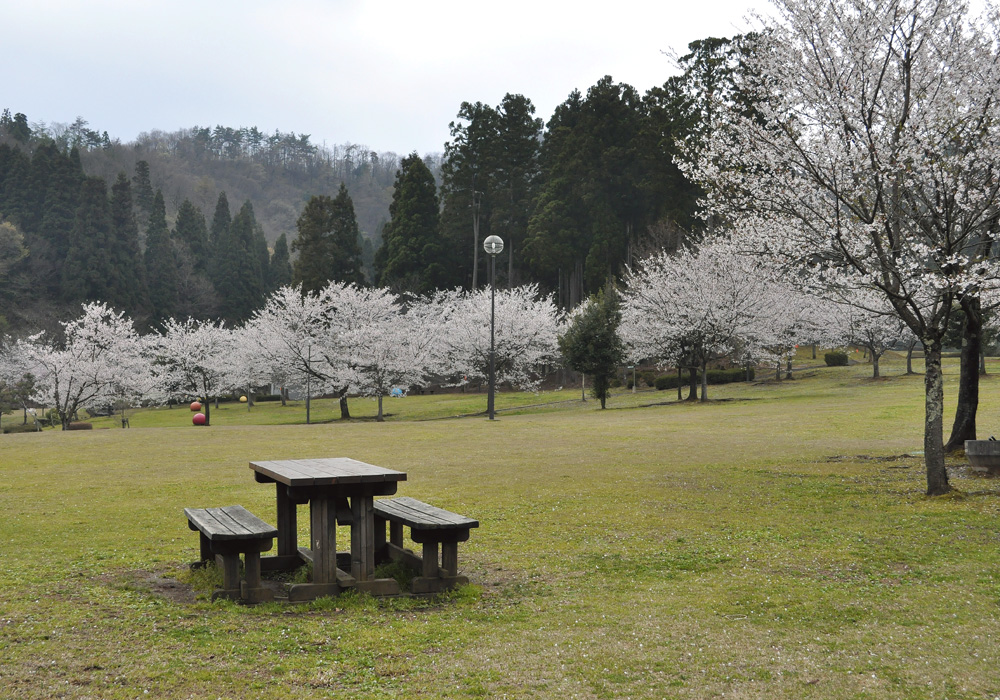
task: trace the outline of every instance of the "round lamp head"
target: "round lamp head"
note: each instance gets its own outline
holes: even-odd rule
[[[202,407],[201,403],[197,401],[195,401],[190,404],[190,410],[193,412],[197,412],[201,411]]]
[[[245,403],[248,401],[247,396],[243,395],[241,395],[239,399],[239,400],[241,403]]]
[[[502,252],[504,245],[503,241],[499,236],[491,235],[484,240],[484,249],[487,254],[494,256]]]
[[[198,426],[202,426],[206,424],[206,416],[202,413],[196,413],[193,417],[192,421],[194,425]]]

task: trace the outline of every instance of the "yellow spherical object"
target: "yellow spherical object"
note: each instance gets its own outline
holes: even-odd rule
[[[241,403],[246,403],[248,399],[247,398],[245,395],[241,395],[239,400],[240,400]]]

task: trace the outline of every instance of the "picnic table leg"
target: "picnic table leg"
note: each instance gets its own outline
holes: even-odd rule
[[[353,495],[351,499],[352,522],[351,529],[351,551],[352,575],[358,581],[368,581],[373,578],[374,568],[374,516],[373,497],[369,495]]]
[[[278,556],[287,555],[297,555],[297,519],[296,504],[289,498],[286,485],[276,482],[277,520],[277,552]]]
[[[334,498],[323,495],[313,497],[310,501],[311,531],[311,546],[313,557],[313,582],[319,584],[333,584],[337,583],[336,540],[336,507]]]
[[[457,556],[457,542],[442,542],[441,547],[441,556],[442,560],[441,564],[441,568],[446,571],[445,576],[455,577],[458,573]]]

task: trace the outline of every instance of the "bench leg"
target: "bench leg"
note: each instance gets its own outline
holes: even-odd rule
[[[203,566],[214,559],[214,556],[211,549],[211,542],[204,534],[199,532],[200,538],[200,557],[202,565]]]
[[[241,584],[241,599],[247,602],[257,603],[273,600],[273,592],[261,586],[261,561],[259,552],[246,552],[245,557],[245,579]]]
[[[457,556],[457,542],[443,542],[441,546],[442,550],[441,559],[442,557],[441,567],[444,571],[443,575],[452,577],[457,576],[458,571]]]
[[[390,524],[390,542],[398,547],[402,548],[403,544],[403,523],[391,521]]]
[[[220,555],[222,559],[223,579],[223,590],[215,591],[212,596],[213,601],[220,598],[226,598],[238,600],[241,596],[241,584],[239,574],[240,561],[238,553]]]
[[[422,577],[438,577],[438,542],[425,542],[423,545],[423,559]]]

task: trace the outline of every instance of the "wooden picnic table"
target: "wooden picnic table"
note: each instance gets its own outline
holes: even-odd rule
[[[293,585],[289,591],[289,600],[308,600],[327,595],[335,595],[345,588],[352,587],[379,595],[399,594],[398,584],[392,579],[375,579],[374,496],[395,495],[399,481],[406,480],[406,473],[367,464],[353,459],[340,457],[332,458],[249,462],[257,483],[276,483],[276,492],[278,543],[276,556],[260,558],[262,570],[288,570],[296,568],[305,560],[313,563],[312,583]],[[337,521],[351,528],[350,573],[338,567],[336,539]],[[307,502],[310,508],[310,547],[298,548],[296,505]]]

